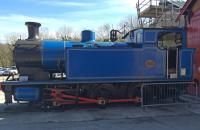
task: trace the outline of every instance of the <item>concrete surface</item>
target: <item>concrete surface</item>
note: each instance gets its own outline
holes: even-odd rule
[[[96,108],[95,106],[83,106],[68,108],[63,108],[59,110],[51,110],[46,112],[37,108],[30,108],[25,104],[14,104],[7,106],[2,104],[0,107],[0,129],[5,130],[13,130],[11,129],[20,130],[81,130],[141,130],[188,130],[199,130],[200,126],[200,117],[199,113],[195,113],[189,110],[187,106],[169,106],[143,109],[145,108],[138,107],[131,105],[113,105],[109,106],[105,109]]]

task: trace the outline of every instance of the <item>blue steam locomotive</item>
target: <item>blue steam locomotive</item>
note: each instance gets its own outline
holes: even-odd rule
[[[25,40],[17,40],[13,53],[14,60],[20,74],[18,81],[9,81],[3,82],[2,87],[5,94],[6,103],[12,103],[12,94],[16,101],[42,102],[48,104],[59,105],[81,103],[79,104],[90,103],[105,104],[108,102],[140,102],[140,98],[139,90],[141,83],[156,82],[185,82],[192,80],[192,71],[193,55],[194,49],[187,48],[186,43],[186,33],[184,29],[180,28],[146,28],[136,29],[131,31],[123,37],[124,42],[117,42],[117,30],[111,30],[110,37],[111,42],[95,42],[95,33],[89,30],[82,31],[82,41],[66,41],[40,40],[38,37],[40,24],[33,22],[27,22],[29,37]]]

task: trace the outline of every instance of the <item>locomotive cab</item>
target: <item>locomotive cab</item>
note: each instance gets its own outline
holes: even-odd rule
[[[191,77],[192,71],[192,65],[193,55],[194,49],[188,48],[186,46],[186,40],[185,36],[186,34],[184,30],[185,29],[177,28],[162,28],[158,29],[152,28],[145,28],[143,29],[138,29],[130,31],[130,35],[126,37],[126,41],[130,43],[131,44],[139,46],[143,48],[151,48],[149,47],[157,48],[165,53],[166,57],[165,58],[165,67],[163,66],[165,69],[165,75],[166,79],[186,79],[190,77]],[[187,61],[189,63],[186,63],[186,59]]]
[[[167,63],[167,77],[170,78],[176,78],[178,77],[178,73],[179,65],[178,67],[179,61],[179,49],[181,49],[182,45],[182,35],[179,31],[179,33],[171,32],[162,32],[158,34],[158,47],[161,49],[165,49],[167,52],[167,59],[166,57]]]

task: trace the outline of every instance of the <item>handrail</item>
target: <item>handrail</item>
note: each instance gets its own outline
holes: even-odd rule
[[[139,2],[135,5],[137,5],[137,9],[141,10],[143,8],[145,8],[143,7],[150,5],[148,6],[154,5],[158,5],[158,4],[160,0],[144,0],[140,2],[138,1]]]
[[[150,1],[142,5],[140,9],[141,9],[150,3]],[[151,5],[150,4],[150,6],[151,6]]]
[[[143,4],[146,0],[144,0],[139,4]]]

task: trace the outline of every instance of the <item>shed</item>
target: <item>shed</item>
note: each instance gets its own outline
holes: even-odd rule
[[[185,20],[185,27],[187,31],[187,47],[191,48],[195,48],[196,50],[194,56],[193,71],[193,75],[194,79],[197,79],[200,83],[200,0],[187,0],[185,4],[181,10],[180,13],[177,18],[176,21],[179,21],[182,16],[184,16]]]

